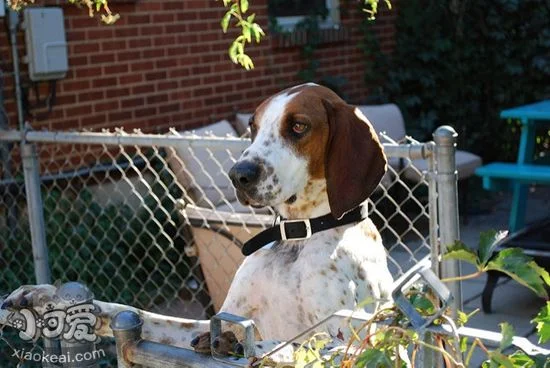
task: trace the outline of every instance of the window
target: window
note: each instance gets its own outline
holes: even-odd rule
[[[276,18],[278,25],[284,29],[292,29],[307,16],[313,14],[320,14],[320,24],[321,28],[337,28],[340,21],[340,16],[338,6],[340,0],[269,0],[269,15]]]

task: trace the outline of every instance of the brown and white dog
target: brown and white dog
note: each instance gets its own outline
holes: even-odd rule
[[[315,84],[306,84],[287,89],[269,98],[258,107],[250,122],[252,141],[230,172],[240,202],[258,207],[272,206],[286,219],[303,219],[316,217],[330,213],[336,218],[364,203],[378,184],[386,169],[386,160],[376,134],[365,116],[356,108],[347,104],[329,89]],[[235,276],[221,311],[255,320],[259,340],[287,340],[340,309],[354,309],[367,298],[388,299],[391,292],[392,278],[387,267],[386,254],[377,230],[368,218],[358,223],[339,227],[313,234],[309,239],[277,242],[254,253],[245,259]],[[208,341],[209,322],[167,317],[138,310],[144,321],[142,338],[184,347],[194,346],[202,351],[199,335]],[[6,305],[15,307],[28,304],[41,296],[54,293],[55,287],[47,285],[22,287],[10,295]],[[95,301],[101,312],[102,322],[98,335],[109,335],[109,319],[120,310],[128,310],[127,306]],[[346,327],[337,321],[320,327],[334,338],[346,339],[350,336]]]

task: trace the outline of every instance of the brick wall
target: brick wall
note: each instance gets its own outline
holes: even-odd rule
[[[296,75],[303,65],[303,59],[300,55],[300,46],[282,48],[275,37],[269,35],[260,45],[248,45],[248,52],[253,58],[256,68],[248,72],[231,63],[227,55],[227,49],[232,39],[232,34],[224,35],[218,25],[224,11],[219,0],[138,0],[113,2],[112,8],[123,17],[113,26],[102,25],[94,18],[89,18],[86,11],[72,6],[64,6],[70,70],[66,78],[57,82],[57,102],[51,114],[45,119],[32,119],[34,129],[45,128],[55,130],[88,128],[93,129],[120,126],[130,129],[138,127],[149,131],[164,130],[168,127],[192,128],[223,118],[230,118],[235,111],[249,111],[264,98],[283,88],[300,82]],[[359,25],[363,16],[355,3],[341,1],[350,8],[342,12],[342,23],[346,30],[346,41],[322,44],[317,53],[320,64],[319,75],[341,76],[347,79],[345,89],[349,102],[358,103],[364,100],[369,92],[363,81],[365,59],[358,45],[362,37]],[[12,128],[17,126],[10,47],[7,32],[0,30],[0,67],[4,72],[4,94]],[[384,51],[390,52],[394,45],[394,21],[397,10],[387,11],[383,5],[375,27]],[[253,0],[250,11],[257,13],[257,21],[267,30],[267,0]],[[23,36],[21,31],[18,38],[20,45],[20,56],[24,57]],[[40,83],[41,97],[46,95],[48,83]],[[22,70],[28,69],[22,63]],[[393,0],[394,8],[398,0]]]

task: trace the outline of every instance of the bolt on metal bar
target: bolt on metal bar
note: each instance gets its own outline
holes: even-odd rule
[[[135,367],[135,365],[153,368],[205,368],[246,367],[249,362],[245,359],[236,359],[230,364],[226,362],[221,362],[208,355],[197,353],[191,350],[158,343],[144,340],[141,339],[141,331],[143,322],[137,313],[130,311],[124,311],[117,314],[113,319],[110,326],[113,331],[115,339],[117,351],[117,363],[119,368],[126,368]]]

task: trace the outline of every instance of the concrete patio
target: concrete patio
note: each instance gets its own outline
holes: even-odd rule
[[[537,344],[537,338],[535,328],[530,322],[544,304],[544,300],[540,299],[528,289],[509,279],[501,278],[497,287],[494,292],[492,302],[493,313],[487,315],[481,311],[481,294],[485,285],[486,275],[476,279],[468,280],[462,282],[464,311],[468,313],[479,308],[480,310],[469,322],[467,326],[495,331],[500,331],[499,323],[508,322],[514,326],[517,335],[527,337],[531,341]],[[490,193],[491,199],[485,201],[485,213],[477,215],[469,215],[467,224],[461,224],[460,236],[463,242],[471,246],[477,246],[479,235],[482,231],[493,229],[498,230],[504,230],[508,228],[508,219],[511,202],[511,193]],[[527,224],[550,215],[550,188],[531,188],[529,196],[526,219]],[[477,367],[483,360],[483,355],[479,350],[470,366]],[[462,271],[463,275],[471,273],[475,271],[473,267],[468,265],[463,265]],[[550,342],[543,347],[550,348]]]

